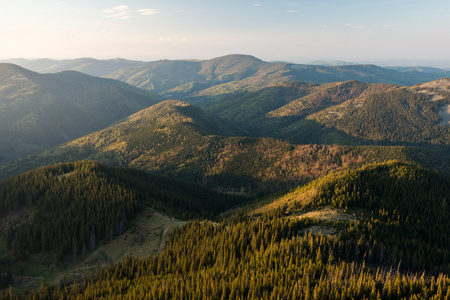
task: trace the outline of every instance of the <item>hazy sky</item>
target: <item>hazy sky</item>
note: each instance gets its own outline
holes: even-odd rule
[[[351,61],[401,59],[450,60],[450,0],[281,0],[277,1],[263,0],[248,1],[244,0],[169,0],[125,1],[82,0],[72,1],[0,0],[0,35],[2,39],[0,50],[0,59],[23,57],[28,58],[53,58],[57,59],[82,57],[109,58],[119,57],[143,60],[198,58],[205,59],[233,53],[250,54],[265,60],[280,60],[298,62],[323,59],[343,59]]]

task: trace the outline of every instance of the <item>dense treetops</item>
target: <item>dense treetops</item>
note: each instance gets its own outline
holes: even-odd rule
[[[437,144],[440,150],[448,151],[450,132],[443,119],[448,121],[447,107],[450,102],[450,91],[447,87],[448,81],[441,79],[407,88],[386,84],[371,84],[354,81],[339,82],[319,85],[295,82],[278,84],[251,92],[244,92],[212,97],[209,102],[204,99],[197,103],[208,111],[245,129],[253,136],[270,136],[301,144],[310,143],[352,145],[367,145],[380,143],[388,145],[419,145],[435,149]]]
[[[395,88],[395,86],[387,84],[371,84],[354,81],[347,81],[319,85],[310,83],[294,82],[282,83],[260,89],[253,92],[243,92],[217,97],[210,102],[198,103],[209,112],[233,123],[245,129],[255,136],[264,136],[268,135],[276,137],[280,129],[306,117],[311,114],[335,105],[340,104],[348,100],[366,96]]]
[[[347,238],[368,240],[368,244],[383,241],[385,247],[391,248],[393,260],[399,262],[398,257],[402,257],[404,263],[410,267],[414,265],[415,269],[420,269],[425,262],[432,269],[450,272],[449,250],[450,238],[445,229],[450,226],[450,220],[448,216],[448,197],[450,190],[450,177],[412,165],[393,161],[386,163],[364,166],[358,169],[332,174],[317,180],[275,199],[270,203],[253,211],[253,214],[280,209],[294,215],[316,210],[328,206],[339,209],[350,210],[369,213],[367,217],[357,222],[355,227],[350,229]]]
[[[395,142],[438,144],[450,145],[450,129],[446,126],[439,125],[441,118],[438,113],[441,108],[450,98],[444,98],[438,101],[430,101],[431,96],[423,93],[418,93],[403,89],[395,89],[397,90],[387,92],[369,95],[358,105],[353,101],[347,102],[340,106],[333,107],[311,116],[312,119],[328,127],[337,129],[355,137],[361,137],[366,139]]]
[[[171,100],[156,105],[144,110],[109,128],[83,137],[58,147],[18,160],[0,166],[1,175],[5,177],[44,165],[60,162],[93,159],[109,165],[134,168],[175,177],[197,183],[228,192],[246,193],[252,195],[263,195],[280,189],[293,187],[324,175],[331,171],[367,162],[382,161],[388,159],[417,160],[412,154],[421,152],[420,150],[403,148],[360,148],[312,145],[293,145],[287,142],[269,138],[223,137],[243,132],[229,124],[205,113],[201,110],[184,102]],[[442,162],[435,161],[425,165],[431,167],[442,166]],[[427,160],[437,155],[428,155]]]
[[[24,258],[27,253],[53,250],[60,258],[69,252],[80,253],[93,248],[98,240],[111,238],[126,231],[126,221],[132,219],[146,206],[183,218],[206,216],[210,217],[246,199],[245,198],[221,194],[202,187],[159,176],[151,175],[140,171],[108,167],[92,161],[59,164],[34,170],[7,180],[0,182],[0,217],[4,218],[2,226],[7,230],[7,247],[13,250],[15,259]],[[20,216],[16,219],[8,217],[15,214]],[[29,215],[29,221],[23,218]]]
[[[278,298],[301,299],[446,299],[450,297],[449,260],[448,237],[442,229],[448,227],[448,208],[446,202],[450,179],[441,175],[409,164],[391,162],[366,166],[355,170],[328,176],[312,184],[316,191],[307,203],[299,206],[302,212],[331,205],[359,215],[354,220],[340,221],[297,218],[294,204],[288,214],[284,209],[276,209],[251,218],[240,213],[220,223],[192,221],[179,229],[171,236],[164,251],[159,255],[142,259],[127,257],[120,263],[102,270],[95,275],[70,287],[50,289],[43,284],[36,294],[43,297],[69,297],[83,299],[122,297],[126,299],[141,298],[265,299]],[[332,235],[313,234],[310,229],[315,226],[336,228],[336,233]]]

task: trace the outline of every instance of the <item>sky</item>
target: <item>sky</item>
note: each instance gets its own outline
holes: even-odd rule
[[[64,59],[91,57],[101,59],[120,58],[150,61],[162,59],[207,59],[229,54],[250,54],[267,61],[306,62],[316,60],[377,61],[450,61],[450,0],[325,0],[254,0],[189,0],[150,0],[142,1],[134,0],[104,1],[80,0],[74,1],[0,0],[0,35],[3,41],[0,47],[0,59],[17,58],[41,58]]]

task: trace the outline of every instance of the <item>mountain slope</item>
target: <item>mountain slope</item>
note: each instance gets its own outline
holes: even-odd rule
[[[165,60],[147,63],[139,66],[123,69],[104,77],[120,80],[134,86],[159,92],[165,92],[168,97],[185,95],[187,92],[192,93],[211,86],[223,83],[242,80],[252,76],[274,72],[283,68],[284,64],[272,64],[264,62],[254,57],[246,55],[230,55],[226,56],[204,61],[177,60],[173,61]]]
[[[110,127],[56,147],[0,165],[0,178],[6,178],[38,167],[60,162],[83,160],[96,160],[109,165],[134,168],[202,184],[222,191],[244,193],[254,196],[299,185],[324,175],[332,171],[365,163],[396,159],[417,162],[431,168],[447,170],[444,163],[450,162],[447,157],[423,150],[398,147],[350,147],[307,145],[294,145],[287,142],[269,138],[228,137],[225,135],[240,135],[242,131],[220,120],[185,102],[174,100],[168,100],[141,111],[129,117],[122,122]]]
[[[80,58],[76,59],[57,60],[45,59],[30,60],[24,59],[10,59],[1,62],[15,64],[32,71],[40,73],[55,73],[72,70],[84,73],[93,76],[103,76],[121,69],[143,64],[145,62],[139,61],[133,61],[119,58],[106,60],[101,60],[90,58]]]
[[[300,215],[293,211],[288,215],[284,209],[273,210],[258,217],[247,217],[240,213],[220,223],[204,222],[190,222],[176,231],[169,240],[164,252],[154,257],[138,259],[131,256],[124,258],[122,262],[101,271],[85,282],[82,290],[78,286],[70,291],[62,286],[54,290],[42,289],[41,297],[69,295],[81,298],[145,297],[186,298],[271,299],[283,298],[298,299],[444,299],[450,295],[448,235],[441,229],[449,227],[447,196],[450,191],[450,178],[407,164],[391,162],[385,164],[373,165],[321,179],[307,188],[315,188],[312,205],[316,208],[331,205],[341,208],[349,218],[320,220]],[[316,227],[332,227],[336,230],[327,236],[313,231]]]
[[[269,135],[274,136],[283,127],[305,118],[312,113],[323,110],[328,107],[345,102],[350,99],[354,99],[387,90],[393,89],[396,86],[385,84],[371,84],[354,81],[347,81],[324,84],[313,84],[309,83],[293,82],[278,84],[252,92],[247,92],[235,93],[231,95],[225,95],[203,105],[205,110],[245,129],[254,135],[259,136]]]
[[[262,61],[254,57],[246,55],[228,55],[209,60],[199,61],[190,60],[160,61],[147,63],[139,66],[122,69],[107,75],[106,77],[120,80],[139,87],[163,93],[167,96],[188,100],[193,103],[198,103],[206,98],[238,91],[253,91],[269,85],[289,81],[295,81],[319,83],[329,83],[339,81],[355,80],[372,83],[386,83],[400,85],[411,85],[450,76],[449,72],[442,71],[436,72],[402,72],[370,65],[327,66],[307,65],[284,63],[271,63]]]
[[[220,96],[202,105],[207,111],[243,128],[254,136],[269,136],[283,139],[296,143],[311,143],[353,145],[371,145],[375,144],[396,145],[418,145],[448,151],[450,133],[448,125],[450,121],[450,80],[445,78],[408,87],[404,87],[387,84],[372,84],[354,81],[339,82],[324,84],[313,84],[294,82],[273,85],[251,92],[243,92]]]
[[[436,98],[437,94],[429,93],[420,85],[410,89],[400,88],[390,91],[372,94],[360,99],[350,100],[340,105],[334,106],[312,115],[308,116],[308,120],[313,120],[329,128],[336,129],[354,137],[377,141],[411,143],[409,144],[450,145],[450,127],[441,125],[442,117],[447,117],[445,113],[441,113],[442,109],[446,109],[450,101],[450,93],[440,89],[439,99]],[[425,84],[432,86],[433,82]]]
[[[16,157],[32,150],[40,149],[55,145],[103,128],[133,113],[163,100],[160,96],[135,88],[121,82],[94,77],[71,71],[54,74],[38,74],[11,64],[0,64],[0,155],[4,158]]]
[[[210,217],[245,200],[245,198],[218,193],[200,186],[189,184],[172,179],[134,170],[108,167],[92,161],[52,165],[28,172],[7,180],[0,182],[0,218],[0,233],[8,231],[6,235],[7,248],[12,249],[15,259],[23,259],[27,253],[35,253],[51,250],[61,259],[64,254],[85,252],[87,247],[91,250],[96,247],[97,240],[110,239],[126,231],[126,221],[132,219],[147,206],[181,217]]]
[[[309,216],[313,217],[318,215],[311,212],[323,211],[324,207],[333,209],[340,215],[358,223],[358,228],[348,228],[348,234],[357,234],[356,239],[366,239],[366,243],[373,244],[375,240],[383,243],[394,261],[387,259],[387,263],[398,263],[398,258],[402,259],[407,268],[416,269],[422,268],[425,263],[438,272],[450,272],[450,262],[447,257],[449,249],[445,246],[450,243],[449,236],[441,230],[450,226],[447,201],[450,189],[450,178],[434,172],[409,164],[392,161],[387,163],[368,165],[355,170],[349,170],[339,173],[331,174],[313,182],[308,185],[294,190],[280,197],[276,197],[268,204],[253,210],[250,214],[260,214],[280,209],[291,216],[303,218]],[[335,218],[333,222],[329,222],[335,230],[339,230],[339,223],[346,218]],[[333,221],[327,218],[319,218],[315,219]],[[385,235],[389,231],[391,235]]]

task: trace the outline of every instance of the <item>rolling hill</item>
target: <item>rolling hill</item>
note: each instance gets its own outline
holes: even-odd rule
[[[168,97],[198,103],[209,97],[245,90],[253,91],[269,85],[289,81],[297,81],[313,83],[327,83],[352,80],[371,83],[386,83],[398,85],[412,85],[445,77],[450,77],[450,72],[443,69],[420,67],[394,67],[384,68],[372,65],[332,63],[328,64],[324,63],[300,64],[281,62],[266,62],[249,55],[232,54],[207,60],[164,60],[148,62],[127,60],[118,58],[106,60],[87,58],[70,59],[58,61],[49,59],[30,60],[22,59],[10,59],[1,62],[16,64],[39,73],[53,73],[70,70],[82,72],[89,75],[117,79],[138,87],[163,93]]]
[[[139,61],[135,61],[118,58],[114,59],[102,60],[91,58],[79,58],[77,59],[56,60],[48,59],[38,59],[34,60],[20,59],[12,59],[1,61],[3,63],[8,63],[18,65],[26,69],[39,73],[56,73],[66,71],[77,71],[93,76],[103,76],[121,69],[143,64],[145,62]]]
[[[450,96],[450,80],[445,78],[408,87],[397,86],[390,84],[373,84],[354,81],[339,82],[324,84],[314,84],[295,82],[276,84],[251,92],[238,92],[233,94],[219,96],[212,100],[201,104],[205,110],[244,129],[253,136],[270,136],[301,144],[309,143],[351,145],[410,145],[448,151],[450,133],[448,125],[450,118],[449,110]]]
[[[373,84],[351,81],[325,84],[317,84],[297,82],[292,82],[277,84],[252,92],[242,92],[222,96],[208,103],[201,105],[205,110],[245,129],[255,136],[261,136],[272,135],[277,132],[283,127],[305,118],[309,115],[313,113],[344,102],[348,100],[383,91],[389,90],[397,87],[389,84]]]
[[[108,167],[92,161],[81,162],[67,163],[40,168],[0,182],[0,234],[6,238],[7,250],[13,251],[13,260],[21,260],[31,253],[37,253],[51,250],[60,259],[69,254],[86,252],[95,248],[98,240],[110,240],[126,231],[126,223],[131,220],[147,206],[169,214],[183,218],[202,217],[211,217],[247,199],[243,197],[221,194],[203,187],[160,176],[153,175],[140,171]]]
[[[273,64],[264,62],[254,57],[246,55],[229,55],[226,56],[204,61],[174,60],[175,61],[166,60],[151,62],[135,67],[123,69],[105,76],[105,77],[123,81],[138,87],[164,93],[169,97],[180,96],[197,92],[209,87],[224,83],[240,81],[250,77],[257,77],[259,86],[269,82],[273,82],[272,77],[279,81],[285,81],[289,78],[282,75],[284,64],[280,63]],[[261,76],[266,76],[272,74],[269,78],[262,80]]]
[[[131,114],[163,100],[159,95],[137,89],[122,82],[89,76],[78,72],[70,71],[54,74],[39,74],[11,64],[0,64],[0,157],[4,159],[17,157],[23,154],[59,144],[103,128]]]
[[[294,189],[284,195],[273,197],[260,207],[250,210],[249,214],[254,216],[259,214],[272,212],[280,210],[288,216],[303,219],[313,218],[318,226],[327,226],[335,232],[341,231],[341,222],[352,221],[358,223],[359,228],[346,229],[358,234],[357,239],[365,235],[369,243],[382,240],[387,250],[392,257],[386,261],[395,265],[400,256],[407,268],[416,269],[422,269],[426,259],[436,272],[450,272],[450,264],[446,257],[446,246],[449,242],[449,236],[440,229],[449,226],[447,201],[450,178],[429,170],[396,161],[386,163],[367,165],[357,169],[331,174],[302,187]],[[391,232],[392,236],[385,236],[386,232]],[[429,251],[426,255],[418,255]]]
[[[310,115],[306,119],[311,122],[316,122],[328,128],[339,131],[356,138],[374,141],[378,141],[388,144],[402,144],[426,145],[430,147],[437,145],[450,146],[450,129],[447,125],[448,114],[447,109],[450,102],[450,93],[443,88],[448,86],[449,80],[443,79],[407,88],[400,87],[393,90],[368,95],[364,97],[352,99]],[[299,123],[290,126],[301,126]]]
[[[104,77],[120,80],[141,88],[157,91],[169,97],[188,101],[194,104],[199,103],[215,96],[240,91],[254,91],[266,86],[287,81],[297,81],[313,83],[329,83],[339,81],[355,80],[372,83],[386,83],[400,85],[412,85],[450,76],[450,73],[445,71],[431,72],[412,71],[404,72],[383,68],[373,65],[318,66],[276,62],[269,63],[248,55],[240,55],[234,54],[203,61],[197,60],[176,60],[172,61],[166,60],[151,62],[138,66],[122,69],[107,75]]]
[[[369,162],[376,162],[394,159],[405,161],[413,161],[430,168],[446,171],[446,163],[450,163],[448,157],[420,149],[400,147],[357,147],[317,145],[297,145],[271,138],[252,138],[241,136],[243,131],[185,102],[174,100],[168,100],[143,110],[110,127],[47,150],[0,165],[0,178],[6,178],[39,167],[61,162],[84,160],[94,160],[113,166],[127,167],[169,176],[201,184],[226,192],[243,193],[254,196],[266,194],[281,189],[296,186],[327,174],[332,171]]]
[[[119,263],[101,270],[80,285],[50,289],[44,286],[39,291],[40,297],[77,297],[81,299],[125,297],[235,299],[283,298],[306,299],[444,299],[450,295],[448,235],[441,229],[450,226],[446,201],[450,186],[450,178],[412,165],[396,162],[365,166],[359,169],[328,176],[292,193],[293,200],[276,209],[272,209],[258,216],[249,217],[241,213],[219,223],[192,221],[177,230],[168,241],[165,251],[153,257],[142,258],[126,257]],[[338,214],[331,218],[314,217],[311,210],[334,210]]]

